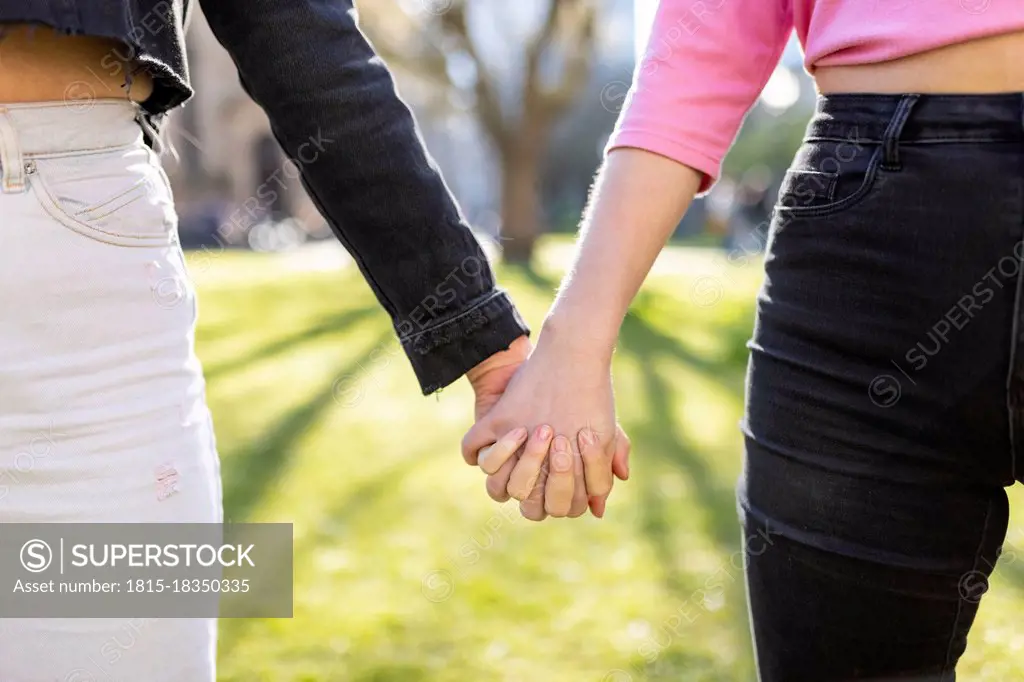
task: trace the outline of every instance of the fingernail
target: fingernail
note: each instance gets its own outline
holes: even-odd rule
[[[555,437],[553,445],[553,451],[551,455],[551,465],[554,470],[559,473],[563,473],[571,471],[573,467],[572,458],[570,454],[568,441],[565,436],[560,435]]]
[[[580,434],[580,439],[585,447],[589,447],[593,445],[594,441],[592,433],[589,429],[584,429]]]
[[[546,425],[540,425],[536,430],[536,437],[541,440],[546,440],[550,439],[552,434],[552,430],[550,426]]]
[[[512,440],[517,441],[521,440],[526,437],[528,431],[526,427],[521,426],[515,429],[510,435]]]

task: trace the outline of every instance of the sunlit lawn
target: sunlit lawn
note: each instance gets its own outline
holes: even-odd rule
[[[199,354],[205,363],[223,467],[227,519],[295,523],[295,618],[286,620],[221,621],[220,680],[397,682],[438,681],[638,682],[642,680],[754,680],[740,569],[733,486],[739,471],[743,367],[760,264],[730,265],[714,254],[680,250],[670,253],[626,322],[616,361],[616,387],[621,420],[634,439],[633,479],[615,488],[605,520],[583,519],[532,524],[520,519],[514,503],[498,507],[485,496],[480,471],[463,465],[457,444],[470,422],[471,391],[460,382],[437,397],[422,398],[385,317],[355,270],[310,273],[283,266],[279,256],[221,254],[192,262],[200,292]],[[960,680],[1002,680],[1023,678],[1024,550],[1003,562],[973,635]],[[547,248],[536,275],[507,270],[499,274],[536,328],[559,273],[560,250]],[[1018,493],[1008,543],[1024,548],[1024,506]]]

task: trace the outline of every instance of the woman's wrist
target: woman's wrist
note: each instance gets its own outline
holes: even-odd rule
[[[618,336],[621,319],[602,318],[591,311],[556,305],[544,320],[538,340],[538,349],[556,350],[560,353],[567,354],[580,361],[604,364],[610,363]]]

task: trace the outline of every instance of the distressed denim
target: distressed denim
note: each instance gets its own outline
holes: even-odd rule
[[[393,79],[358,27],[352,0],[207,0],[201,5],[215,35],[234,60],[245,91],[267,112],[274,135],[290,158],[296,159],[305,188],[341,242],[349,250],[394,325],[425,394],[440,389],[529,330],[506,293],[497,288],[489,264],[419,136],[412,114],[396,93]],[[36,22],[67,33],[109,37],[124,42],[123,53],[114,52],[96,67],[118,76],[122,59],[133,59],[155,77],[154,95],[144,103],[147,122],[158,131],[166,113],[191,97],[184,41],[189,3],[177,0],[0,0],[0,22]]]
[[[805,139],[784,181],[768,235],[764,285],[759,297],[749,365],[745,420],[746,456],[737,496],[746,536],[771,538],[746,552],[748,596],[760,679],[766,682],[873,680],[951,681],[1009,524],[1006,488],[1024,475],[1024,276],[1024,94],[992,95],[834,95],[820,98]]]
[[[198,302],[175,234],[177,222],[170,185],[154,151],[144,144],[133,103],[108,99],[82,111],[59,103],[0,105],[0,287],[3,303],[3,330],[0,334],[0,524],[33,523],[223,523],[220,465],[202,371],[193,346]],[[0,605],[0,680],[21,682],[84,681],[214,682],[217,620],[210,618],[10,618]]]

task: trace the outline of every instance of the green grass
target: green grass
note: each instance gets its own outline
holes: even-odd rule
[[[633,479],[613,492],[606,518],[530,523],[521,519],[514,504],[496,505],[485,496],[480,471],[462,464],[458,441],[471,423],[471,392],[463,381],[434,398],[422,398],[385,317],[356,271],[303,273],[282,265],[280,256],[223,254],[192,261],[201,296],[198,351],[205,364],[223,467],[227,519],[295,523],[295,617],[287,620],[222,620],[219,664],[221,681],[469,682],[486,681],[602,682],[754,680],[741,576],[734,553],[740,548],[732,489],[740,467],[742,380],[760,264],[730,265],[710,252],[677,250],[651,280],[626,322],[616,359],[616,388],[621,421],[634,440]],[[1024,550],[1001,564],[960,668],[963,681],[1024,678],[1020,613],[1024,612]],[[545,251],[538,274],[505,269],[501,277],[536,329],[554,288],[560,259]],[[1024,512],[1018,503],[1008,542],[1024,548]]]

